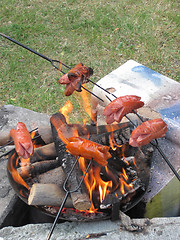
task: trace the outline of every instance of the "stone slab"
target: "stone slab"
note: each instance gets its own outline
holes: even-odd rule
[[[73,222],[68,222],[57,224],[52,236],[50,240],[84,240],[88,239],[95,240],[97,239],[102,240],[125,240],[153,240],[176,240],[180,239],[180,218],[155,218],[150,220],[146,219],[135,219],[131,220],[127,219],[124,222],[120,221],[113,222],[109,220],[96,222],[86,223],[81,222],[79,223]],[[14,227],[6,227],[0,230],[0,240],[39,240],[47,239],[46,238],[52,225],[50,224],[30,224],[22,227],[12,228]]]

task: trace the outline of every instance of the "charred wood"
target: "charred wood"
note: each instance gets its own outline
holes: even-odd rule
[[[108,194],[102,202],[100,206],[100,209],[104,209],[111,208],[114,202],[120,202],[120,206],[124,208],[122,209],[128,209],[128,205],[129,206],[134,202],[134,198],[132,201],[133,196],[135,196],[138,190],[140,194],[141,193],[137,199],[138,199],[139,202],[139,197],[143,196],[142,195],[142,191],[144,194],[144,186],[139,179],[136,179],[132,184],[133,186],[134,187],[128,190],[123,194],[119,188],[115,191],[112,193]]]
[[[73,166],[74,160],[75,162],[75,157],[66,151],[66,145],[61,139],[61,134],[60,136],[63,127],[66,127],[65,117],[61,114],[55,114],[50,119],[51,123],[53,136],[57,153],[58,154],[58,158],[61,163],[61,164],[66,176],[68,176],[69,173]],[[87,191],[84,185],[84,183],[82,183],[78,190],[75,192],[71,193],[71,197],[74,207],[79,210],[87,210],[90,208],[91,204],[88,193],[85,191]],[[75,190],[80,183],[80,182],[82,175],[82,173],[77,165],[76,165],[73,171],[68,180],[68,187],[70,191]]]

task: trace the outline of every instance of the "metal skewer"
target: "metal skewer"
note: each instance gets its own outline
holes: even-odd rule
[[[2,33],[0,33],[0,35],[11,41],[20,46],[33,53],[50,62],[52,66],[64,74],[66,73],[60,69],[60,68],[55,65],[55,63],[61,64],[66,67],[66,68],[71,69],[70,67],[65,64],[61,61],[56,60],[52,59],[51,59],[47,57],[42,54],[41,54],[34,50],[19,42]],[[90,93],[103,102],[105,101],[93,93],[89,90],[82,86],[81,86],[83,89]],[[92,81],[93,80],[88,79],[88,81],[89,81],[102,89],[102,87],[101,87]]]
[[[78,190],[80,187],[85,177],[86,173],[87,173],[92,162],[92,159],[91,159],[83,176],[79,184],[76,188],[72,190],[68,190],[66,186],[67,183],[69,178],[71,175],[78,161],[80,156],[74,161],[73,165],[64,182],[63,187],[63,188],[66,193],[66,194],[60,207],[57,214],[50,231],[48,235],[46,240],[50,240],[51,237],[55,227],[58,219],[61,213],[65,203],[69,194],[74,192]]]

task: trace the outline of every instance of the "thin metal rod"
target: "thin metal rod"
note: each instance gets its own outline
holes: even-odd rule
[[[97,98],[103,102],[104,102],[104,100],[100,98],[100,97],[96,95],[92,92],[83,86],[81,86],[82,88]]]
[[[0,33],[0,35],[11,41],[20,46],[33,53],[50,62],[53,66],[54,67],[58,70],[60,69],[52,62],[55,62],[60,63],[64,66],[69,69],[72,69],[67,65],[65,64],[61,61],[51,59],[36,51],[31,48],[30,48],[23,44],[9,37],[2,33]],[[108,93],[109,93],[108,91],[100,86],[91,80],[89,78],[88,81],[89,81],[95,85]],[[60,71],[64,74],[66,73],[61,70]],[[103,100],[98,97],[102,102]],[[97,97],[94,93],[93,95],[96,97]],[[92,94],[90,91],[89,92]]]
[[[49,233],[47,237],[47,240],[50,240],[51,237],[57,223],[59,217],[61,213],[65,203],[67,199],[70,192],[67,191],[62,203],[59,209],[55,219]]]
[[[64,182],[63,187],[66,193],[66,194],[60,207],[57,214],[50,231],[48,235],[46,240],[50,240],[51,237],[57,223],[59,217],[66,202],[67,198],[69,194],[78,190],[82,183],[85,177],[86,173],[87,173],[92,162],[92,159],[91,159],[83,176],[80,182],[76,188],[70,191],[66,189],[66,186],[65,186],[68,180],[74,169],[74,168],[78,161],[80,156],[78,156],[78,157],[73,164],[73,165]]]
[[[70,193],[77,191],[81,185],[90,167],[92,162],[92,158],[89,163],[83,176],[81,179],[81,180],[78,187],[74,190],[72,191],[71,189]]]
[[[20,46],[33,53],[50,62],[51,62],[52,65],[57,69],[59,68],[57,67],[52,63],[55,62],[60,63],[60,61],[56,60],[53,60],[34,50],[19,42],[2,33],[0,33],[0,35],[11,41]],[[63,64],[66,68],[67,66],[61,62],[62,66]]]
[[[93,83],[93,84],[101,89],[107,93],[110,94],[116,98],[116,96],[112,93],[111,93],[107,90],[102,87],[93,81],[89,79],[86,79],[90,82]]]
[[[65,74],[65,72],[59,69],[54,63],[55,62],[59,63],[66,67],[66,68],[71,69],[70,67],[65,64],[61,61],[51,59],[36,51],[17,41],[2,33],[0,33],[0,35],[11,41],[20,46],[33,53],[50,62],[54,68],[55,68],[60,71],[64,74]],[[101,100],[101,98],[97,96],[93,93],[87,89],[85,87],[81,86],[83,88],[88,92],[93,95],[97,98],[103,102],[104,102],[102,98]],[[89,79],[87,80],[91,82],[102,89],[103,88],[99,86]],[[104,88],[103,90],[105,90]]]
[[[167,157],[159,146],[158,143],[157,139],[154,140],[156,140],[156,144],[155,144],[152,142],[150,142],[152,146],[154,146],[158,151],[163,158],[166,162],[175,175],[180,182],[180,177],[178,173],[174,168],[174,167],[168,159]]]
[[[6,156],[11,153],[11,151],[15,150],[13,149],[15,148],[12,149],[5,153],[0,156],[1,159],[3,157]]]

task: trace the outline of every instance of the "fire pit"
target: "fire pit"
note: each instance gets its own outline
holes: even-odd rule
[[[141,200],[147,189],[150,176],[150,167],[153,150],[151,146],[146,146],[141,149],[131,147],[128,143],[133,126],[129,123],[124,123],[116,125],[105,125],[96,127],[90,125],[68,124],[63,114],[58,113],[51,116],[52,134],[49,138],[54,139],[54,143],[46,144],[40,137],[33,142],[36,147],[34,154],[27,160],[19,157],[15,150],[10,153],[8,164],[8,174],[10,182],[16,192],[22,200],[31,205],[35,206],[49,215],[56,216],[59,206],[65,195],[62,186],[65,178],[64,174],[68,174],[76,158],[66,151],[66,146],[58,135],[60,129],[65,137],[73,136],[74,132],[78,132],[78,135],[104,145],[111,145],[111,158],[107,167],[101,167],[94,161],[84,180],[84,184],[75,192],[71,194],[61,215],[60,218],[64,220],[77,221],[91,221],[111,218],[115,220],[119,215],[117,214],[120,209],[125,212],[133,207]],[[79,184],[82,176],[87,166],[87,160],[80,158],[79,165],[74,170],[68,182],[70,189]],[[60,123],[59,125],[53,124],[55,121]],[[48,127],[43,130],[50,132]],[[39,134],[37,131],[35,136]]]

